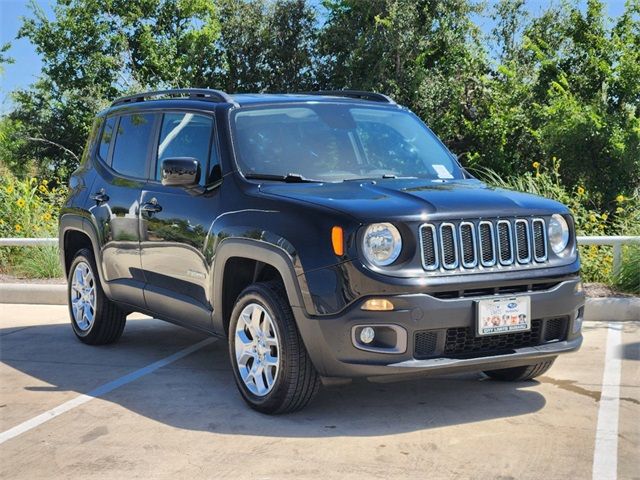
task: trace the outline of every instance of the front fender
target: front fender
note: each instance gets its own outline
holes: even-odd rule
[[[290,305],[295,308],[303,308],[308,311],[313,311],[312,303],[308,293],[304,287],[304,275],[296,276],[292,257],[283,249],[273,244],[260,240],[244,238],[226,238],[220,242],[216,250],[213,268],[213,294],[213,304],[215,308],[213,314],[213,326],[215,331],[224,333],[224,321],[222,309],[223,302],[224,272],[228,260],[235,257],[243,258],[258,261],[274,267],[282,277]]]

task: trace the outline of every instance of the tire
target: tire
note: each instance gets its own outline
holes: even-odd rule
[[[535,364],[518,367],[504,369],[484,371],[485,374],[494,379],[504,381],[527,381],[544,374],[551,368],[556,358]]]
[[[320,379],[309,357],[296,325],[283,285],[276,281],[256,283],[249,286],[239,295],[231,315],[229,330],[229,355],[237,386],[242,396],[250,407],[262,413],[273,414],[289,413],[301,409],[308,404],[319,389]]]
[[[93,253],[88,249],[81,249],[76,253],[68,273],[68,285],[67,294],[70,318],[73,330],[77,338],[84,343],[92,345],[103,345],[113,343],[120,338],[126,323],[126,313],[113,302],[106,297],[102,288]]]

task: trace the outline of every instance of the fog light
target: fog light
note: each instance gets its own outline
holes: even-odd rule
[[[369,344],[373,341],[375,336],[375,332],[373,328],[371,327],[366,327],[361,330],[360,334],[360,338],[361,342],[365,344]]]
[[[575,286],[574,289],[575,293],[580,293],[584,292],[584,287],[582,281],[578,281]]]
[[[386,299],[369,299],[362,305],[361,309],[371,311],[390,311],[394,309],[394,306],[392,302]]]

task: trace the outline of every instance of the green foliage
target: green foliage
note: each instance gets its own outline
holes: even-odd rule
[[[58,246],[44,246],[42,247],[30,247],[19,252],[11,272],[19,277],[28,278],[59,278],[63,276]]]
[[[623,251],[623,259],[621,268],[619,273],[614,279],[614,284],[621,290],[629,293],[640,294],[640,246],[635,245],[626,247]]]
[[[564,183],[561,174],[561,161],[553,157],[547,166],[535,161],[528,172],[519,176],[503,177],[493,170],[482,168],[476,170],[477,175],[493,186],[531,193],[556,200],[568,206],[575,220],[576,232],[578,236],[640,235],[640,191],[631,196],[618,195],[615,201],[617,205],[614,216],[605,210],[599,209],[589,191],[581,185],[571,188]],[[611,283],[613,255],[612,246],[583,245],[579,247],[582,263],[582,274],[585,281]],[[623,262],[633,261],[634,256],[624,257]],[[622,263],[628,271],[636,267]]]
[[[26,178],[20,181],[10,173],[0,169],[0,237],[57,237],[57,221],[59,208],[66,193],[66,189],[54,186],[55,182],[44,179],[39,181],[35,178]],[[19,247],[5,247],[0,249],[0,270],[30,277],[57,277],[61,275],[60,264],[57,247],[31,247],[27,249]]]

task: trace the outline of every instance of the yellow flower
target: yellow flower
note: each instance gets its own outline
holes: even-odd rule
[[[618,214],[623,212],[625,210],[621,207],[617,207],[616,212],[617,214],[618,212]]]
[[[34,226],[34,231],[38,232],[40,231],[40,227],[38,226]]]
[[[532,163],[532,165],[534,169],[538,169],[540,167],[540,163],[536,161]]]
[[[13,193],[14,189],[13,185],[7,185],[5,188],[7,194],[9,194]]]
[[[47,189],[45,185],[40,185],[38,188],[38,190],[42,193],[47,193]]]
[[[552,159],[553,162],[556,162],[557,160],[556,156],[553,156]]]
[[[21,232],[23,228],[22,227],[20,224],[16,224],[14,228],[16,232]]]
[[[583,195],[585,193],[585,189],[583,187],[579,186],[578,185],[577,191],[578,195]]]
[[[619,203],[622,203],[625,199],[625,197],[621,194],[616,197],[616,201]]]
[[[45,186],[48,186],[48,182],[49,184],[48,180],[44,179],[40,182]]]
[[[30,184],[33,185],[35,185],[37,183],[37,179],[34,177],[33,176],[30,180]]]
[[[23,198],[19,198],[16,202],[16,203],[19,208],[24,208],[26,204],[25,200]]]
[[[605,221],[608,219],[608,215],[607,213],[603,213],[601,216],[602,220]]]
[[[51,214],[48,212],[47,212],[43,214],[42,219],[43,221],[47,222],[51,220]]]
[[[591,222],[596,222],[597,219],[595,215],[593,214],[591,214],[589,218]]]
[[[4,224],[4,220],[0,218],[0,225],[3,225]]]

